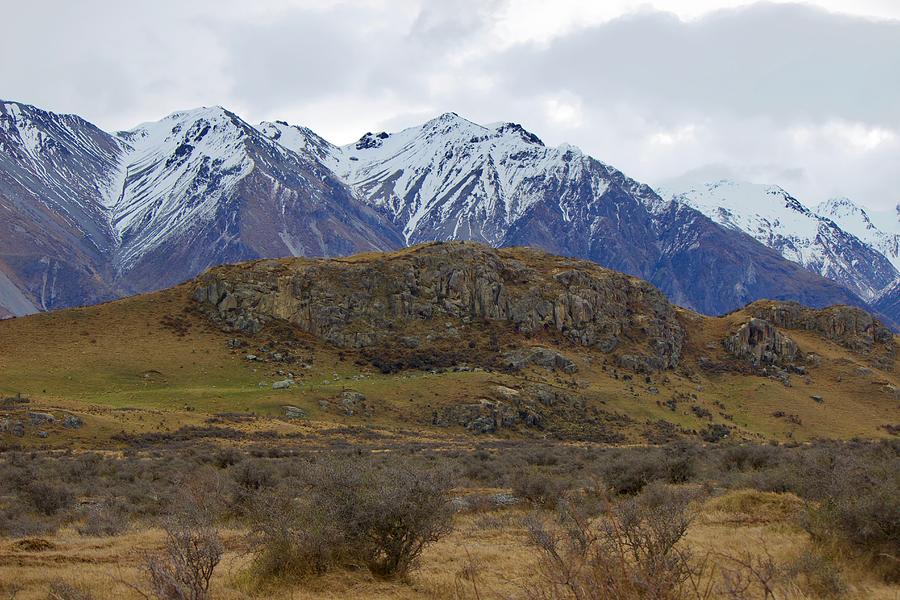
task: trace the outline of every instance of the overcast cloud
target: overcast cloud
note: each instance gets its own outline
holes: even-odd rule
[[[726,173],[756,181],[781,184],[811,206],[833,195],[846,195],[865,205],[883,209],[900,203],[900,3],[893,0],[819,0],[808,4],[754,3],[737,0],[673,0],[665,2],[536,0],[364,0],[341,2],[275,0],[111,1],[34,1],[3,6],[4,33],[0,38],[0,97],[28,102],[51,110],[76,113],[109,130],[127,128],[181,109],[220,103],[248,120],[281,119],[309,126],[335,143],[348,143],[367,131],[395,130],[452,110],[476,122],[517,121],[552,145],[568,142],[650,184],[692,171],[708,178]]]

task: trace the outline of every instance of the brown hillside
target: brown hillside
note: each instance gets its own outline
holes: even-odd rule
[[[364,426],[380,435],[412,435],[445,439],[481,437],[544,437],[617,443],[654,442],[697,436],[710,442],[728,439],[808,439],[814,437],[889,436],[898,422],[895,338],[865,311],[844,306],[815,311],[789,303],[759,302],[720,318],[705,317],[670,305],[658,290],[643,281],[584,262],[522,248],[494,250],[474,243],[429,243],[395,252],[326,260],[297,259],[265,260],[216,268],[192,282],[169,290],[101,305],[0,322],[0,396],[28,398],[6,401],[0,415],[0,438],[6,444],[57,445],[74,442],[104,446],[140,434],[168,435],[185,426],[208,428],[223,424],[246,435],[300,436],[311,429]],[[66,415],[76,416],[84,425],[65,426]]]

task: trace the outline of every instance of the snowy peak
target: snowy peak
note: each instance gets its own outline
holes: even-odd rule
[[[106,252],[113,236],[103,213],[103,201],[116,193],[117,182],[116,171],[124,150],[120,141],[81,118],[73,115],[61,115],[16,102],[0,101],[0,169],[10,175],[17,186],[38,196],[46,207],[58,214],[73,228],[86,238],[95,251]]]
[[[809,270],[841,283],[865,299],[871,299],[898,276],[897,267],[885,256],[880,248],[871,244],[868,239],[856,236],[857,230],[864,231],[868,218],[863,211],[847,200],[833,201],[834,214],[849,215],[863,225],[853,229],[844,228],[833,216],[819,214],[806,206],[779,186],[765,185],[724,179],[710,182],[673,181],[658,188],[660,195],[695,208],[721,225],[747,233],[765,245],[776,250],[786,258],[803,266]]]
[[[750,233],[758,238],[772,233],[790,236],[815,236],[820,222],[809,209],[779,186],[755,184],[730,180],[681,185],[676,182],[658,187],[658,191],[662,197],[676,200],[692,206],[723,225]],[[799,253],[795,258],[800,259]]]
[[[115,144],[109,144],[110,136],[76,115],[63,115],[42,110],[26,104],[0,100],[0,150],[21,160],[26,159],[35,162],[42,161],[70,153],[89,153],[100,160],[109,161],[117,152]]]
[[[339,153],[339,149],[307,127],[296,125],[291,125],[284,121],[277,121],[273,122],[261,122],[257,129],[269,139],[283,147],[292,151],[301,156],[306,156],[330,167],[334,166],[336,153]]]
[[[494,127],[494,131],[501,137],[510,136],[517,138],[526,143],[540,146],[544,146],[544,143],[534,134],[524,129],[520,124],[509,122],[499,124]]]
[[[322,159],[367,203],[388,213],[410,243],[435,239],[470,239],[495,244],[500,244],[509,226],[546,193],[546,183],[584,173],[587,158],[574,147],[546,148],[539,138],[516,123],[500,123],[482,126],[449,111],[418,126],[395,132],[366,133],[357,142],[341,147],[325,146],[304,132],[301,136],[289,135],[281,128],[280,142],[297,152],[309,151],[327,153]]]
[[[844,230],[854,235],[880,252],[890,260],[896,269],[900,270],[900,213],[900,206],[893,211],[878,212],[865,210],[846,198],[833,198],[817,206],[817,212],[823,216],[833,221]]]
[[[146,123],[118,135],[130,148],[121,170],[122,188],[120,196],[110,203],[111,221],[122,244],[119,268],[127,268],[141,255],[156,247],[169,237],[213,216],[219,203],[252,168],[253,164],[248,152],[248,139],[254,136],[267,140],[234,114],[220,107],[212,107],[174,113],[155,123]]]

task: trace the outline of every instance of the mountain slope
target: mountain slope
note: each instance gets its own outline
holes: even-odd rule
[[[725,180],[710,182],[685,181],[672,181],[658,188],[661,196],[691,206],[725,227],[747,233],[765,245],[775,250],[787,259],[848,288],[865,300],[870,300],[898,277],[897,269],[878,247],[873,247],[829,218],[812,211],[780,187]]]
[[[50,309],[112,298],[121,291],[114,286],[108,263],[115,241],[103,204],[116,187],[116,166],[124,151],[118,140],[76,116],[52,114],[21,103],[0,101],[0,271],[5,271],[3,285],[8,291],[13,282],[21,293],[0,293],[0,307],[13,314]]]
[[[813,311],[791,303],[759,302],[722,317],[707,317],[676,307],[648,283],[592,264],[525,248],[496,249],[475,243],[447,242],[335,259],[285,258],[222,266],[178,287],[92,307],[52,312],[0,323],[0,397],[20,392],[32,402],[22,409],[6,407],[5,419],[24,419],[29,432],[18,438],[11,428],[0,429],[0,443],[64,445],[74,438],[91,446],[118,446],[132,434],[147,434],[164,441],[181,427],[184,435],[218,436],[233,417],[242,440],[256,440],[256,431],[306,443],[307,435],[323,428],[368,436],[414,435],[428,440],[559,439],[627,443],[662,443],[683,438],[802,441],[817,437],[885,437],[896,416],[897,355],[895,338],[866,312],[845,306]],[[38,437],[36,427],[27,424],[26,410],[60,413],[61,409],[75,413],[85,425],[77,429],[48,425],[49,437]]]
[[[217,264],[270,256],[330,256],[399,247],[403,241],[382,217],[358,202],[330,172],[306,154],[297,154],[275,143],[229,111],[217,107],[176,113],[159,122],[145,125],[119,135],[131,148],[126,161],[123,193],[112,209],[112,221],[121,242],[116,257],[116,268],[140,289],[153,289],[177,283]]]
[[[59,115],[18,103],[0,102],[0,273],[0,311],[6,316],[106,300],[127,293],[157,289],[183,281],[214,265],[265,256],[329,256],[400,247],[404,241],[384,217],[358,201],[328,169],[306,154],[299,155],[273,142],[232,113],[217,107],[178,113],[112,136],[76,116]]]
[[[473,240],[497,246],[529,245],[557,253],[596,261],[602,265],[650,280],[685,306],[710,314],[727,312],[765,295],[801,299],[816,306],[838,303],[862,303],[854,295],[828,281],[813,276],[737,232],[723,231],[695,210],[669,210],[653,190],[569,145],[548,149],[538,137],[511,123],[480,126],[449,112],[422,125],[394,133],[365,134],[357,143],[337,148],[305,129],[281,123],[263,123],[262,131],[299,152],[311,152],[320,157],[370,205],[386,212],[410,243],[432,240]],[[893,267],[873,261],[891,273],[883,285],[892,279]]]
[[[539,198],[543,186],[530,184],[525,178],[544,176],[543,170],[535,171],[535,161],[553,169],[564,150],[548,149],[534,136],[513,124],[484,127],[468,121],[453,113],[446,113],[418,127],[409,128],[395,134],[366,134],[356,143],[341,147],[333,146],[311,136],[309,131],[276,123],[264,123],[264,131],[275,132],[280,142],[298,151],[311,151],[322,154],[326,163],[368,203],[388,213],[410,243],[439,239],[470,239],[498,245],[502,242],[507,227]]]
[[[850,200],[846,198],[834,198],[820,204],[816,209],[817,213],[832,220],[843,229],[877,250],[893,263],[895,268],[900,269],[900,214],[897,207],[892,211],[879,212],[873,211],[867,211],[856,205]]]

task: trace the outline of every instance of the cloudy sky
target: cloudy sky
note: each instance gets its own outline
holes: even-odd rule
[[[817,0],[804,3],[759,3],[737,0],[675,0],[640,2],[621,0],[208,0],[60,1],[33,0],[4,5],[0,55],[0,97],[27,102],[56,111],[77,113],[108,130],[127,128],[181,109],[219,103],[253,122],[278,118],[309,126],[335,143],[348,143],[367,131],[397,130],[450,110],[477,122],[516,121],[551,144],[570,143],[652,185],[686,173],[703,178],[727,175],[783,186],[809,205],[842,194],[875,209],[900,204],[900,0]]]

